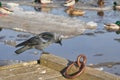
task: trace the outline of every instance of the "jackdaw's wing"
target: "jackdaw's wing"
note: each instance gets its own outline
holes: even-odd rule
[[[40,39],[39,38],[38,36],[35,36],[31,38],[15,46],[17,47],[24,46],[28,45],[29,46],[37,45],[38,44]]]

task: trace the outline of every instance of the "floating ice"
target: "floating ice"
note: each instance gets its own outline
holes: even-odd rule
[[[94,68],[97,70],[102,71],[105,69],[102,67],[98,68]]]
[[[63,16],[56,15],[43,12],[39,12],[27,10],[22,9],[25,7],[22,7],[18,4],[10,3],[7,5],[12,5],[12,7],[11,7],[13,10],[14,11],[9,20],[10,20],[10,23],[8,23],[9,21],[6,22],[6,20],[2,19],[4,22],[0,22],[1,26],[9,28],[13,27],[12,29],[21,31],[33,33],[38,34],[44,31],[47,31],[59,33],[64,35],[64,38],[69,38],[70,36],[72,37],[76,35],[78,35],[82,33],[86,30],[86,23],[76,18],[67,17]],[[7,23],[5,24],[2,23]],[[88,30],[88,27],[87,28]]]
[[[86,28],[90,29],[94,29],[98,26],[97,23],[96,23],[92,21],[88,22],[85,24],[89,27]]]

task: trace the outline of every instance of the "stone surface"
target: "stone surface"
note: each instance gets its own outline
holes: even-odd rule
[[[6,66],[0,67],[0,80],[70,80],[66,78],[62,75],[63,68],[64,70],[67,66],[69,62],[70,61],[63,58],[50,54],[42,54],[40,58],[40,62],[39,60],[37,61],[25,62],[17,64]],[[120,77],[118,76],[113,75],[102,71],[99,71],[89,67],[86,67],[86,69],[84,73],[78,77],[73,80],[120,80]],[[71,71],[72,72],[76,71],[75,70],[75,67],[73,67]],[[40,64],[38,63],[39,61],[40,63]]]

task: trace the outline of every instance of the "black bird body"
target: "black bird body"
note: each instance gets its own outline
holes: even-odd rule
[[[40,50],[44,51],[42,50],[47,47],[51,44],[53,43],[57,43],[61,44],[61,40],[62,40],[60,36],[61,35],[55,34],[57,33],[48,32],[44,32],[42,33],[37,35],[21,43],[15,46],[17,47],[21,47],[20,49],[16,50],[15,53],[18,54],[19,54],[29,49],[34,48]],[[22,48],[21,46],[23,46]]]

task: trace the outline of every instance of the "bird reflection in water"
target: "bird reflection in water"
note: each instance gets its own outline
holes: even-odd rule
[[[104,11],[100,10],[101,11],[97,11],[97,15],[103,17],[104,15]]]
[[[35,6],[34,9],[35,11],[40,12],[47,12],[47,13],[51,11],[52,9],[52,8],[44,6],[39,7],[41,6]]]
[[[2,28],[0,26],[0,31],[2,31]]]

